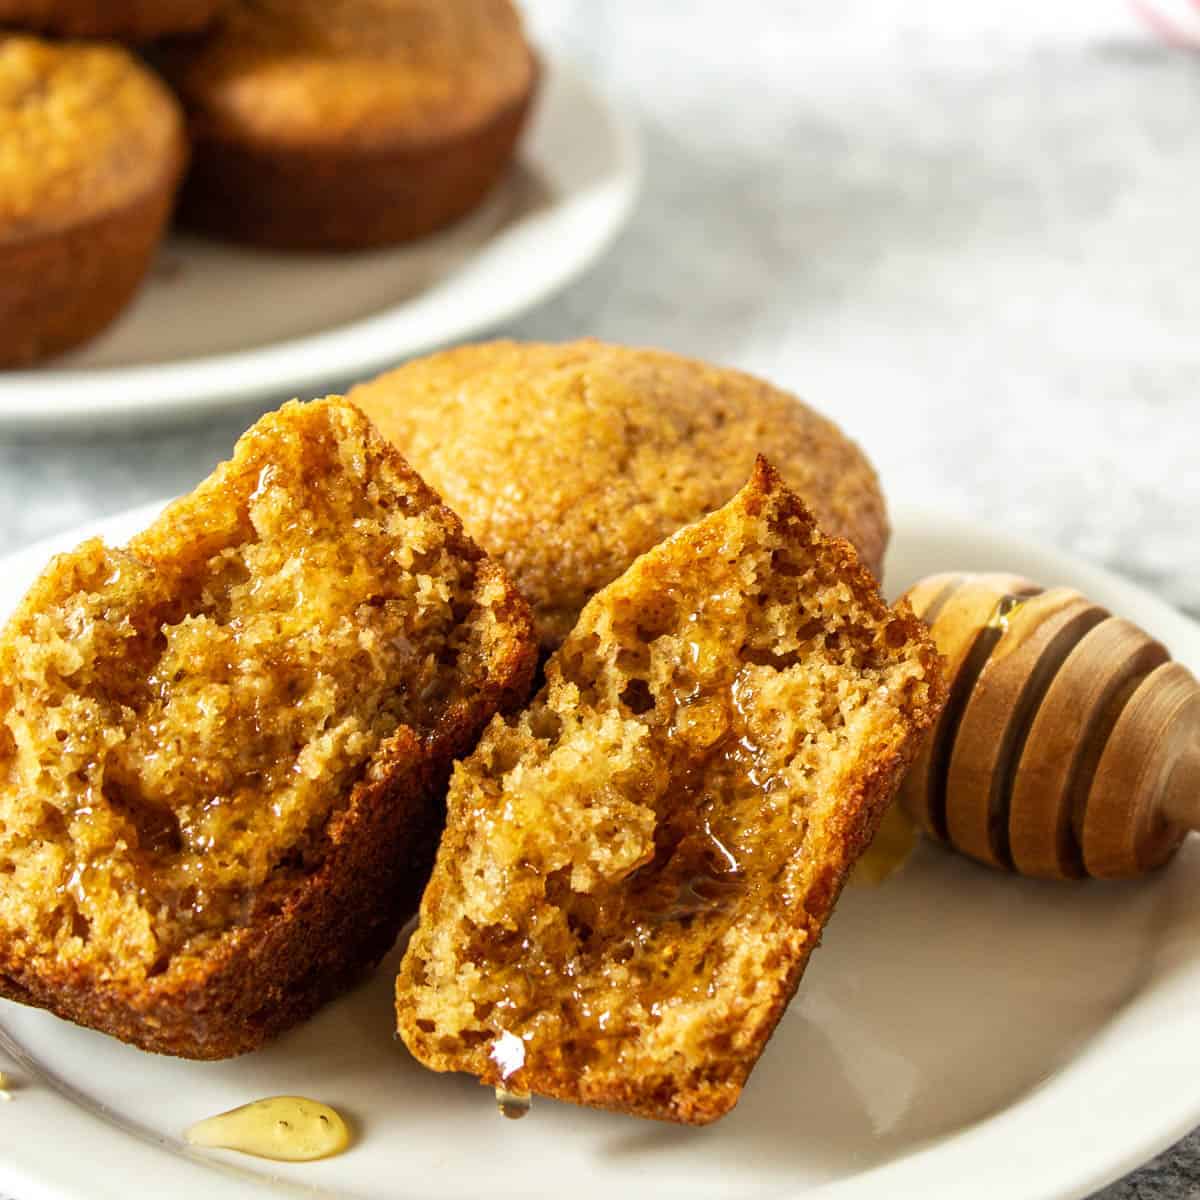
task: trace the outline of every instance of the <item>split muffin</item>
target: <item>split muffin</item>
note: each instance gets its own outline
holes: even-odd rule
[[[428,234],[468,213],[482,201],[510,160],[534,95],[537,65],[510,0],[233,0],[208,34],[164,51],[160,64],[181,95],[190,115],[196,156],[184,196],[183,215],[194,226],[240,240],[283,248],[345,250],[398,242]]]
[[[152,1050],[206,1060],[252,1050],[346,988],[385,953],[422,892],[440,831],[444,791],[452,760],[470,750],[490,716],[524,701],[536,657],[530,613],[502,570],[465,536],[457,519],[352,406],[334,398],[269,413],[241,439],[231,460],[121,549],[93,540],[50,562],[0,636],[0,993]]]
[[[183,118],[177,102],[159,80],[123,49],[109,45],[57,44],[22,35],[0,36],[0,366],[26,365],[81,343],[104,329],[129,302],[145,275],[170,214],[187,155]]]
[[[573,631],[546,665],[544,688],[522,714],[492,722],[475,752],[455,769],[446,831],[397,984],[397,1028],[414,1056],[436,1071],[469,1071],[489,1085],[684,1123],[705,1124],[730,1111],[794,991],[855,859],[869,840],[945,697],[941,666],[929,633],[906,606],[890,609],[849,545],[821,534],[808,511],[761,458],[750,481],[728,504],[651,550],[589,601]]]
[[[889,534],[885,506],[875,472],[861,450],[832,423],[794,397],[753,376],[657,350],[636,349],[587,340],[564,344],[492,343],[463,347],[417,360],[354,389],[351,396],[458,513],[471,534],[503,561],[533,606],[543,651],[553,650],[569,632],[588,599],[664,538],[724,504],[743,484],[760,452],[769,458],[787,483],[811,506],[824,530],[849,539],[878,574]]]
[[[0,0],[0,23],[72,37],[106,37],[140,42],[166,35],[200,31],[211,21],[225,0]]]

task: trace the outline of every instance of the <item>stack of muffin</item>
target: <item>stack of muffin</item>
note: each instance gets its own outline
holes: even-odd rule
[[[348,251],[406,241],[438,230],[478,206],[510,160],[535,89],[538,68],[511,0],[0,0],[0,367],[28,364],[74,347],[103,330],[133,298],[176,207],[186,224],[222,237],[282,249]]]

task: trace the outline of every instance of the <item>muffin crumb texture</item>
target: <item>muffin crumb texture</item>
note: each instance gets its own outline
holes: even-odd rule
[[[233,460],[121,550],[93,540],[51,562],[0,637],[0,962],[10,993],[66,980],[113,993],[144,1014],[203,976],[215,948],[227,952],[248,928],[288,919],[304,886],[344,836],[338,821],[362,790],[386,785],[390,768],[444,752],[449,728],[462,742],[494,712],[501,693],[511,702],[528,684],[533,656],[529,616],[500,571],[463,536],[457,521],[349,404],[332,401],[289,405],[259,422],[240,442]],[[379,912],[356,915],[366,927],[385,920],[391,900]],[[381,847],[399,859],[403,844]],[[393,796],[393,812],[412,801]]]
[[[848,543],[821,535],[807,510],[760,458],[752,480],[726,506],[646,554],[586,606],[576,627],[547,665],[545,686],[525,713],[492,723],[475,753],[457,767],[450,790],[448,827],[397,986],[399,1032],[417,1058],[435,1069],[473,1072],[486,1084],[682,1122],[706,1123],[728,1112],[791,996],[853,861],[871,838],[904,769],[943,702],[940,664],[927,632],[907,609],[890,610]]]

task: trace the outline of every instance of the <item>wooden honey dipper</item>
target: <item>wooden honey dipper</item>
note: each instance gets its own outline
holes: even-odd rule
[[[929,624],[947,664],[950,693],[946,708],[901,788],[901,804],[930,835],[987,864],[1045,878],[1118,878],[1142,874],[1167,862],[1190,829],[1200,830],[1200,683],[1150,635],[1068,588],[1043,589],[1026,579],[1006,574],[942,574],[922,580],[905,593],[917,614]]]

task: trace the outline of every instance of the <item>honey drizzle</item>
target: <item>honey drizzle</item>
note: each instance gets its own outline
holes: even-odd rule
[[[897,801],[889,807],[873,840],[855,864],[848,880],[848,886],[861,888],[879,886],[906,863],[917,843],[917,826]]]
[[[743,856],[751,852],[739,844],[741,829],[718,827],[725,808],[736,800],[735,790],[744,787],[765,803],[763,811],[787,791],[788,783],[753,736],[746,710],[752,699],[744,666],[709,692],[690,673],[675,681],[674,703],[665,734],[688,745],[692,761],[672,781],[673,803],[665,816],[659,813],[653,857],[616,884],[627,925],[623,941],[610,928],[605,935],[616,944],[617,954],[652,943],[664,926],[695,921],[729,919],[740,907],[751,888]],[[522,1119],[531,1108],[531,1096],[517,1084],[525,1046],[515,1034],[493,1027],[494,1038],[487,1056],[501,1069],[494,1090],[498,1110],[508,1119]],[[576,987],[567,998],[576,1032],[582,1037],[611,1038],[620,1016],[605,1009],[595,1013],[587,993]],[[556,965],[540,963],[540,973],[574,977],[578,967],[573,960]],[[568,919],[577,914],[584,931],[582,945],[592,936],[591,915],[585,903],[577,913],[568,908]],[[548,890],[548,903],[561,906],[571,901],[565,886],[562,896]],[[519,1063],[508,1056],[513,1042],[522,1049]],[[690,643],[690,659],[701,658],[698,644]]]
[[[1013,863],[1009,823],[1016,776],[1028,737],[1038,712],[1055,677],[1074,648],[1106,616],[1099,609],[1081,614],[1057,634],[1053,641],[1043,646],[1022,687],[991,781],[988,799],[988,836],[993,852],[1005,867],[1012,869]],[[1015,638],[1009,653],[1023,645],[1021,639]],[[1008,632],[1007,613],[1001,628]],[[1025,637],[1031,636],[1034,630],[1026,630]]]
[[[936,729],[930,760],[929,777],[931,789],[929,815],[936,836],[943,842],[949,841],[947,810],[947,783],[950,761],[959,728],[977,682],[997,645],[1008,630],[1008,621],[1012,614],[1039,592],[1007,593],[1000,598],[977,635],[952,684],[942,717]]]
[[[493,1043],[489,1056],[500,1069],[502,1082],[494,1088],[498,1110],[506,1118],[512,1120],[521,1119],[529,1113],[532,1103],[529,1091],[509,1086],[509,1080],[523,1068],[525,1063],[525,1042],[507,1030],[502,1030]]]

